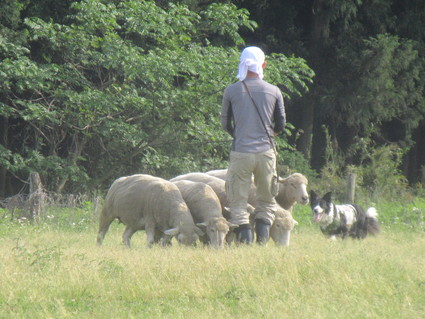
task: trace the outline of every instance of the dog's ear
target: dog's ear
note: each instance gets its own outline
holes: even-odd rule
[[[311,202],[315,201],[318,196],[316,192],[314,190],[310,190],[310,200]]]
[[[330,201],[331,203],[332,194],[333,193],[329,192],[325,194],[323,198],[325,201],[329,203]]]

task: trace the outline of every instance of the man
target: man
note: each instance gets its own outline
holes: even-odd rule
[[[263,70],[266,66],[265,55],[259,47],[247,47],[241,52],[238,76],[239,81],[227,87],[224,92],[221,113],[221,125],[233,138],[228,170],[226,178],[226,191],[229,201],[229,206],[231,213],[231,222],[240,226],[235,229],[237,240],[242,243],[252,243],[252,233],[247,210],[248,196],[253,176],[256,189],[255,222],[256,237],[259,244],[264,244],[268,241],[270,228],[274,220],[276,207],[275,197],[277,193],[276,152],[272,138],[284,129],[286,119],[282,94],[278,87],[263,81]]]

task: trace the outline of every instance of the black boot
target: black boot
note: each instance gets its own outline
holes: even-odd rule
[[[236,235],[236,238],[237,242],[245,244],[251,244],[252,242],[252,229],[250,224],[243,224],[236,228],[234,231]]]
[[[258,219],[256,220],[255,229],[257,239],[257,243],[261,245],[265,245],[268,241],[269,239],[269,235],[271,226],[269,222],[262,219]]]

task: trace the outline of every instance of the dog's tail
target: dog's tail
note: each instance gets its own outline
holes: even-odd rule
[[[366,219],[367,233],[371,235],[377,235],[380,231],[380,224],[377,217],[378,215],[376,209],[373,207],[371,207],[367,209],[366,214]]]

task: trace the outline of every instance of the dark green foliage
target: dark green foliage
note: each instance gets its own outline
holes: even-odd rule
[[[380,174],[393,176],[403,192],[407,178],[411,184],[423,185],[425,161],[424,137],[425,121],[425,53],[425,2],[420,0],[342,0],[284,0],[246,0],[230,1],[192,0],[170,1],[65,0],[53,1],[10,0],[0,2],[0,197],[18,192],[31,171],[39,171],[48,190],[75,192],[106,188],[115,177],[136,173],[146,173],[167,177],[184,172],[226,167],[230,140],[218,125],[222,90],[235,79],[240,49],[246,45],[260,45],[268,56],[266,79],[280,86],[284,94],[289,124],[286,136],[277,139],[282,169],[289,172],[298,170],[314,179],[313,167],[330,188],[342,189],[338,177],[343,178],[349,168],[364,173],[366,190],[371,186],[381,188],[385,182]],[[372,166],[374,155],[386,153],[387,174],[380,165]]]
[[[244,42],[239,32],[244,29],[252,31],[257,24],[249,18],[249,11],[224,3],[212,3],[196,12],[181,4],[172,2],[159,6],[153,1],[58,1],[53,8],[54,14],[41,9],[50,2],[17,4],[14,10],[25,17],[10,26],[17,28],[14,32],[24,35],[24,41],[18,43],[9,36],[0,43],[0,55],[4,57],[0,64],[0,115],[6,128],[2,135],[0,162],[6,171],[25,180],[30,171],[39,171],[45,188],[59,192],[78,192],[107,188],[113,180],[120,176],[141,173],[170,177],[183,171],[213,169],[226,163],[230,139],[220,128],[219,115],[222,92],[227,85],[236,80],[239,48]],[[313,74],[303,59],[270,54],[271,81],[285,87],[288,94],[299,94],[304,91]],[[64,16],[61,10],[69,5]]]
[[[425,90],[423,78],[425,69],[424,58],[424,44],[425,2],[418,0],[407,1],[395,0],[340,1],[330,0],[302,1],[291,0],[242,0],[237,2],[239,6],[249,8],[254,20],[261,21],[254,35],[247,34],[247,41],[259,42],[276,52],[293,53],[305,58],[316,74],[310,93],[288,105],[288,119],[303,132],[297,142],[297,147],[318,171],[325,165],[325,138],[321,127],[326,125],[336,149],[341,151],[343,161],[347,164],[359,165],[362,157],[374,150],[369,148],[363,155],[359,153],[363,139],[371,140],[369,147],[379,147],[394,143],[405,150],[403,158],[403,173],[412,183],[425,181],[421,177],[421,166],[425,165],[425,153],[421,149],[424,142],[421,132],[425,130]]]

